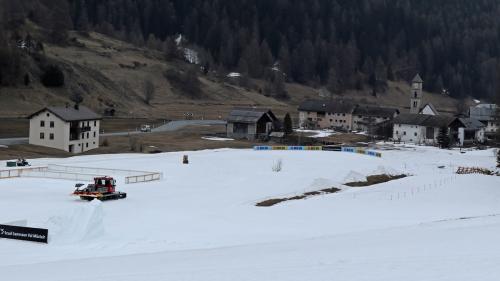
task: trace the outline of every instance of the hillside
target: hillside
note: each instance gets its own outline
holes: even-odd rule
[[[193,112],[196,118],[214,118],[223,117],[232,106],[259,106],[270,107],[281,114],[285,112],[295,112],[298,104],[307,98],[321,98],[319,90],[303,85],[287,83],[286,88],[290,96],[289,100],[277,100],[271,97],[267,97],[257,91],[264,86],[263,80],[253,79],[251,88],[243,88],[222,79],[198,73],[200,84],[201,94],[194,98],[184,94],[177,84],[173,84],[165,76],[166,70],[185,71],[193,66],[180,60],[166,61],[162,52],[136,46],[95,32],[84,34],[77,32],[70,32],[71,44],[64,46],[45,43],[45,55],[50,62],[61,67],[65,75],[65,85],[60,88],[48,88],[43,86],[33,71],[37,67],[32,66],[31,75],[35,76],[29,86],[20,85],[0,88],[0,117],[23,117],[46,105],[71,103],[70,97],[79,92],[83,99],[83,103],[102,113],[108,108],[115,108],[117,117],[137,118],[142,117],[173,119],[182,118],[185,112]],[[389,82],[388,90],[374,98],[369,88],[362,91],[352,91],[347,93],[341,97],[365,102],[401,107],[408,106],[408,85],[404,82]],[[453,111],[456,107],[454,99],[434,94],[425,95],[441,108]],[[156,91],[149,104],[145,101],[144,87],[145,81],[151,81]],[[28,62],[34,63],[32,59],[27,59]]]

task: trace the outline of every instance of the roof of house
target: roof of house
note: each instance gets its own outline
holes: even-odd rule
[[[476,130],[485,127],[485,125],[481,122],[478,120],[474,118],[458,118],[459,121],[463,124],[465,129],[472,129]]]
[[[32,114],[28,118],[30,119],[35,116],[41,113],[41,112],[48,111],[52,113],[61,119],[68,122],[72,121],[95,120],[99,120],[103,117],[94,112],[90,109],[84,106],[78,106],[78,110],[74,107],[46,107]]]
[[[421,83],[423,83],[423,81],[419,74],[417,73],[412,80],[412,82]]]
[[[470,107],[469,112],[470,117],[474,118],[479,120],[488,121],[494,120],[497,108],[495,104],[481,104],[474,107]]]
[[[357,115],[368,116],[376,116],[392,118],[397,113],[400,111],[396,108],[385,107],[366,105],[359,105],[354,109],[353,114]]]
[[[299,105],[298,110],[301,111],[318,112],[341,113],[352,113],[356,106],[354,103],[348,101],[340,100],[329,101],[319,100],[306,100]]]
[[[277,120],[276,116],[272,113],[272,111],[268,109],[256,108],[238,108],[231,110],[227,118],[227,122],[238,123],[256,123],[261,118],[265,115],[267,115],[273,120]]]
[[[430,127],[439,127],[448,126],[457,118],[449,116],[433,115],[415,114],[403,113],[394,118],[394,123],[399,124],[416,125]]]
[[[426,107],[430,107],[431,110],[437,115],[439,115],[439,111],[436,109],[432,103],[426,103],[420,110],[419,112],[423,112],[423,111]]]

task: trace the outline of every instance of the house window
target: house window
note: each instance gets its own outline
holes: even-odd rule
[[[95,120],[94,123],[94,127],[96,127],[97,122]]]
[[[93,132],[93,136],[95,139],[96,135],[96,132]]]
[[[89,137],[89,133],[87,131],[87,140]]]
[[[40,134],[40,139],[44,139],[44,134],[42,131]]]
[[[86,147],[88,148],[88,143],[86,143]]]
[[[54,133],[50,133],[49,138],[50,140],[54,140]]]
[[[404,130],[403,135],[406,135],[406,131],[405,132]]]
[[[51,115],[48,113],[45,115],[48,117]]]
[[[343,113],[342,116],[345,116],[345,113]]]
[[[334,119],[330,119],[330,122],[334,121],[332,120]]]
[[[417,136],[417,132],[416,133],[415,131],[414,136]]]
[[[45,121],[41,120],[40,123],[40,127],[45,127]]]
[[[95,145],[95,142],[92,143]]]
[[[54,128],[54,121],[50,121],[50,128]]]
[[[396,135],[399,135],[399,133],[396,129]]]
[[[81,135],[82,140],[83,139],[85,138],[85,134],[83,132]]]

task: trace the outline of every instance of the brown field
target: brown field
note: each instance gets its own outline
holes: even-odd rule
[[[101,143],[106,142],[109,144],[81,155],[107,154],[120,153],[149,153],[150,151],[157,150],[164,152],[177,151],[190,151],[207,149],[226,148],[250,148],[257,143],[246,141],[237,140],[233,141],[214,141],[202,139],[203,136],[208,136],[224,132],[225,126],[190,126],[174,132],[143,134],[127,136],[117,136],[101,138]],[[7,148],[0,148],[0,160],[16,159],[20,157],[27,158],[56,157],[69,157],[75,155],[58,150],[48,148],[29,145],[14,145]],[[131,143],[135,147],[135,151],[132,150]]]

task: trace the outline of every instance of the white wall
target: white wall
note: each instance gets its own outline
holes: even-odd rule
[[[100,120],[91,120],[89,121],[80,121],[79,124],[80,127],[84,127],[88,126],[92,129],[89,132],[81,133],[78,140],[69,141],[69,134],[67,139],[68,141],[66,151],[69,151],[69,145],[73,145],[74,149],[74,153],[79,153],[94,149],[99,147],[99,136]]]
[[[73,145],[74,149],[73,153],[79,153],[94,149],[99,147],[99,134],[100,122],[99,120],[79,121],[79,126],[82,127],[89,125],[91,131],[80,134],[78,140],[70,141],[70,123],[64,121],[55,115],[48,111],[44,111],[30,119],[29,143],[35,145],[43,146],[63,150],[69,152],[69,146]],[[50,128],[50,122],[54,122],[54,127]],[[40,139],[40,133],[44,133],[44,138]],[[50,134],[54,134],[54,139],[50,140]],[[41,121],[45,122],[44,127],[41,127]]]
[[[30,144],[54,148],[68,151],[67,150],[66,144],[69,137],[69,123],[67,123],[48,111],[44,111],[39,114],[33,117],[30,121],[29,142]],[[52,141],[50,138],[50,134],[54,134],[54,138]],[[54,126],[52,129],[49,123],[54,122]],[[41,133],[45,134],[43,140],[40,135]],[[45,126],[41,127],[41,121],[44,121],[44,125]]]
[[[427,105],[422,109],[421,114],[428,115],[436,115],[436,111],[435,113],[429,105]]]
[[[422,143],[424,139],[425,130],[424,126],[423,131],[421,126],[414,125],[400,124],[394,124],[393,135],[393,139],[395,140],[399,140],[403,142]]]

